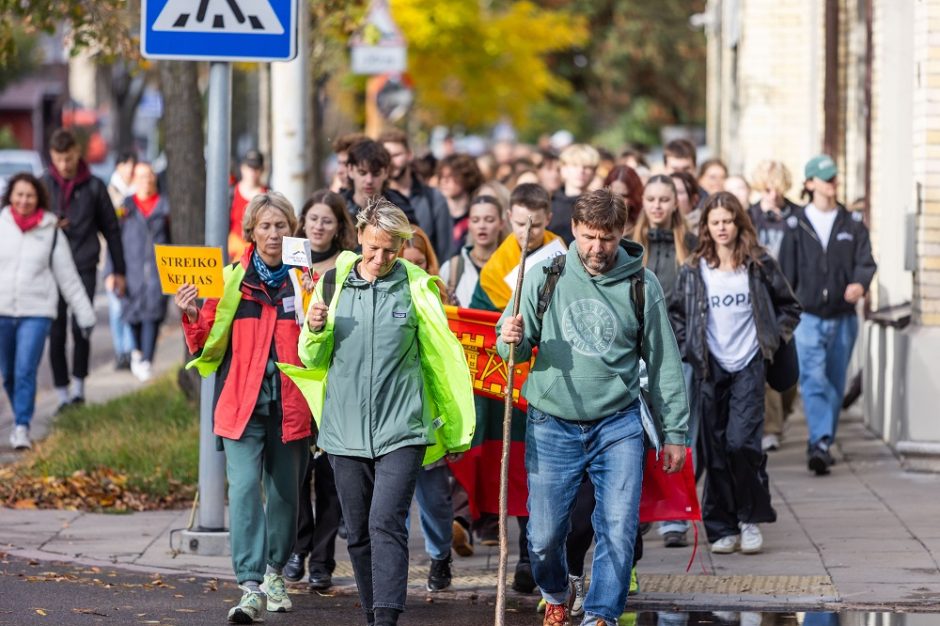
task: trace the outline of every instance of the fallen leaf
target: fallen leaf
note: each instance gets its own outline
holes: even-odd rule
[[[43,616],[47,616],[47,612],[43,609],[36,609],[35,612],[40,615]]]

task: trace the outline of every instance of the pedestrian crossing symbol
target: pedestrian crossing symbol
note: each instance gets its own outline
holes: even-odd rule
[[[156,31],[205,32],[233,32],[278,35],[285,31],[267,0],[199,0],[198,4],[192,0],[169,0],[160,13],[153,27]]]
[[[149,58],[231,61],[286,61],[296,56],[296,30],[297,0],[142,0],[141,46],[143,55]]]

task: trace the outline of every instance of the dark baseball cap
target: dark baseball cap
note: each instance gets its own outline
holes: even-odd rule
[[[242,164],[246,165],[254,169],[260,170],[264,168],[264,158],[260,151],[252,149],[247,152],[242,160]]]

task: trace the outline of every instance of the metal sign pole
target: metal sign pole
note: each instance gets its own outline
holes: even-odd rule
[[[231,123],[231,94],[232,68],[229,62],[213,62],[210,66],[207,126],[207,156],[205,245],[221,247],[225,259],[229,219],[228,195]],[[217,449],[213,426],[215,374],[203,379],[201,386],[200,415],[199,499],[198,526],[195,532],[189,532],[183,539],[190,551],[208,555],[226,554],[228,547],[228,534],[225,528],[225,455]]]

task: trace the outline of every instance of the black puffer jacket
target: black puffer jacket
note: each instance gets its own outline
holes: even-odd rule
[[[754,317],[761,354],[765,360],[771,361],[781,341],[790,341],[794,330],[798,323],[802,309],[776,261],[766,251],[757,262],[751,261],[747,263],[749,290],[754,309]],[[707,379],[709,370],[707,336],[708,312],[706,287],[698,264],[692,265],[687,263],[680,268],[674,294],[669,304],[669,316],[684,360],[691,365],[700,379]]]
[[[670,302],[675,286],[679,269],[679,263],[677,259],[675,247],[674,231],[666,229],[652,228],[648,231],[648,241],[647,245],[648,255],[647,269],[654,273],[662,286],[666,302]],[[687,250],[690,254],[697,246],[697,239],[692,233],[686,232],[685,237],[685,245]]]

